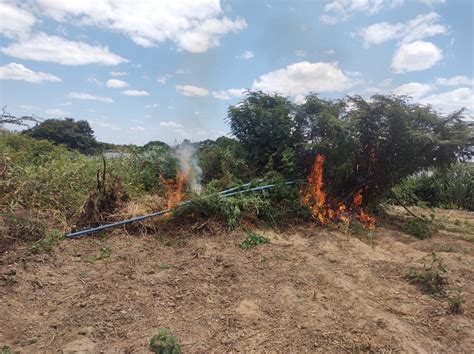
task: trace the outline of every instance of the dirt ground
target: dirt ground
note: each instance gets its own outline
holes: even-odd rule
[[[149,340],[162,327],[168,327],[181,343],[182,352],[326,352],[330,351],[369,352],[474,352],[474,246],[473,239],[474,213],[440,210],[437,214],[449,227],[427,240],[420,240],[392,228],[380,227],[369,237],[352,235],[308,225],[280,232],[261,230],[272,242],[247,250],[237,247],[246,235],[241,231],[214,234],[203,232],[184,238],[159,235],[131,236],[118,229],[105,237],[96,236],[62,241],[51,254],[32,255],[26,247],[7,252],[1,258],[0,345],[22,352],[147,352]],[[448,300],[431,296],[407,281],[406,276],[411,267],[421,268],[422,259],[434,250],[439,251],[448,270],[449,288],[462,288],[463,314],[450,314]]]

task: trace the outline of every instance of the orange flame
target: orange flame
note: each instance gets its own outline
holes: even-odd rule
[[[326,194],[323,189],[323,177],[325,157],[322,155],[318,154],[312,167],[310,175],[308,177],[308,187],[306,191],[302,195],[302,202],[309,207],[311,211],[313,216],[319,223],[323,224],[327,224],[328,220],[328,216],[325,208],[326,200]]]
[[[166,189],[167,207],[168,209],[172,209],[177,205],[184,199],[185,195],[185,187],[186,175],[179,171],[176,177],[176,180],[170,179],[164,179],[161,175],[160,178]],[[163,217],[167,218],[171,216],[171,214],[165,214]]]
[[[347,206],[342,202],[338,202],[328,203],[327,199],[327,195],[324,189],[324,169],[325,155],[318,154],[315,159],[310,174],[307,179],[308,183],[307,188],[301,192],[301,199],[302,203],[308,206],[313,216],[317,222],[324,225],[332,221],[339,221],[344,223],[348,223],[351,215],[355,215],[355,218],[365,225],[369,229],[375,228],[375,219],[366,213],[361,206],[363,201],[362,189],[354,195],[353,201],[352,205]],[[333,208],[330,204],[338,206]]]
[[[359,221],[365,225],[367,229],[374,229],[375,225],[376,219],[365,212],[363,208],[361,206],[363,199],[362,193],[363,191],[361,188],[354,196],[353,202],[354,206],[358,208],[357,214],[356,217]]]

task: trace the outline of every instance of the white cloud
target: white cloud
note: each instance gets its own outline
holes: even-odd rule
[[[442,50],[437,47],[431,42],[420,41],[416,41],[411,43],[401,45],[395,53],[392,59],[391,68],[397,73],[399,73],[424,70],[430,68],[443,58]]]
[[[238,59],[245,60],[249,60],[253,58],[254,58],[254,54],[251,51],[247,50],[241,54],[235,57]]]
[[[62,80],[54,75],[48,73],[40,72],[35,72],[27,68],[21,64],[15,63],[10,63],[0,67],[0,80],[21,80],[26,81],[32,83],[40,83],[46,81],[60,82]]]
[[[212,47],[218,46],[220,37],[231,32],[237,32],[245,29],[247,25],[244,19],[238,18],[234,20],[224,17],[219,1],[213,0],[147,1],[123,0],[66,1],[48,0],[38,0],[39,7],[48,15],[58,21],[80,25],[88,25],[106,29],[126,35],[137,44],[144,47],[150,47],[166,41],[173,41],[181,49],[195,53],[201,53]]]
[[[133,131],[140,131],[142,132],[146,130],[144,127],[140,126],[134,126],[136,127],[131,127],[130,130]]]
[[[110,79],[106,82],[106,86],[109,88],[123,88],[128,86],[128,83],[124,81],[116,79]]]
[[[377,23],[359,30],[358,33],[364,40],[364,46],[367,47],[383,43],[390,40],[399,39],[404,43],[406,43],[432,36],[447,33],[448,29],[444,26],[437,23],[440,17],[437,13],[431,12],[431,13],[420,15],[405,23],[397,23],[393,24],[386,22]]]
[[[252,88],[268,92],[277,92],[281,94],[292,96],[303,95],[313,92],[319,93],[324,92],[342,92],[351,87],[353,84],[352,80],[339,68],[336,62],[329,63],[323,62],[312,63],[307,61],[303,61],[289,65],[285,68],[274,71],[261,76],[253,82]]]
[[[305,57],[306,55],[306,51],[302,50],[296,50],[294,54],[299,57]]]
[[[118,76],[126,76],[129,74],[126,72],[110,72],[110,75],[113,76],[117,77]]]
[[[228,100],[232,98],[238,97],[242,97],[245,90],[243,89],[227,89],[229,90],[213,91],[211,95],[215,98],[223,100]]]
[[[428,5],[433,5],[437,4],[444,3],[447,1],[445,0],[419,0],[420,2],[425,4]]]
[[[158,76],[156,79],[157,82],[163,84],[165,84],[170,77],[170,75],[161,75],[163,76]]]
[[[179,68],[177,69],[176,69],[175,73],[180,75],[184,74],[188,74],[190,73],[189,69],[186,69],[186,70],[183,68]]]
[[[157,103],[152,103],[154,104],[145,105],[145,108],[155,108],[159,107],[159,104]]]
[[[31,28],[35,24],[36,20],[35,17],[27,11],[12,4],[7,3],[3,0],[0,4],[0,33],[6,37],[11,38],[22,38],[28,36]]]
[[[466,85],[473,86],[474,84],[474,80],[469,78],[465,76],[453,76],[455,77],[447,78],[437,78],[436,80],[436,84],[442,86],[459,86]]]
[[[106,97],[97,96],[86,93],[76,92],[70,92],[67,96],[68,98],[84,100],[94,100],[103,102],[108,103],[112,103],[114,102],[112,98]]]
[[[362,12],[367,13],[370,15],[376,14],[381,9],[383,4],[383,0],[333,0],[327,3],[324,8],[325,15],[320,16],[320,20],[325,23],[333,25],[340,22],[347,21],[354,13],[358,12]]]
[[[326,55],[334,55],[335,53],[336,52],[332,49],[327,49],[329,50],[324,50],[322,53]]]
[[[413,98],[414,100],[418,100],[429,92],[433,90],[433,88],[431,85],[419,83],[417,82],[409,82],[411,83],[404,84],[392,90],[392,93],[396,95],[405,96],[409,96]]]
[[[92,64],[115,65],[128,61],[127,60],[109,51],[108,47],[96,46],[92,46],[83,42],[71,41],[55,36],[50,36],[44,33],[40,33],[35,36],[10,45],[1,49],[4,54],[21,59],[50,62],[66,65],[81,65]]]
[[[50,116],[57,117],[64,117],[69,115],[70,113],[71,112],[66,112],[60,109],[48,109],[47,111],[46,109],[46,114]]]
[[[149,96],[149,93],[147,91],[141,90],[126,90],[121,92],[123,93],[121,94],[128,96]]]
[[[438,94],[431,95],[422,99],[421,103],[433,105],[432,106],[436,109],[444,113],[450,113],[465,107],[470,114],[474,114],[474,90],[471,88],[463,87],[453,90]]]
[[[211,18],[204,21],[198,25],[191,31],[187,31],[180,35],[178,39],[178,43],[181,48],[192,53],[201,53],[205,52],[210,48],[219,46],[219,39],[220,35],[231,32],[238,32],[246,28],[247,25],[244,19],[240,18],[234,21],[233,21],[225,17],[222,19]]]
[[[132,119],[131,122],[139,124],[144,124],[145,122],[141,120],[138,120]]]
[[[169,121],[163,121],[158,124],[162,127],[171,128],[179,128],[183,127],[183,125],[171,120]]]
[[[207,89],[200,87],[189,85],[176,85],[176,91],[186,96],[205,96],[209,95],[209,91]]]
[[[90,82],[95,84],[96,86],[101,87],[103,86],[103,82],[94,77],[89,77],[87,80],[87,82]]]

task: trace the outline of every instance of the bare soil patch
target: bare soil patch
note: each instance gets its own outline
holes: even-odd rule
[[[237,247],[244,237],[243,231],[184,237],[156,235],[132,236],[118,230],[104,238],[96,236],[62,241],[51,254],[32,255],[26,247],[4,253],[1,259],[0,344],[22,352],[101,352],[147,352],[149,339],[162,327],[168,327],[180,341],[183,352],[275,351],[280,352],[351,351],[474,352],[474,243],[459,231],[440,231],[432,239],[422,240],[380,226],[369,239],[307,225],[281,232],[261,230],[272,242],[245,251]],[[411,267],[420,267],[422,258],[441,245],[447,251],[440,251],[448,270],[449,287],[462,288],[464,314],[451,314],[446,298],[437,298],[424,293],[404,278]],[[447,216],[473,223],[474,213],[454,212]]]

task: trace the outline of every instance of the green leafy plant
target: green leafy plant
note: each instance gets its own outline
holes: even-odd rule
[[[419,218],[409,218],[402,226],[403,231],[407,233],[420,239],[425,239],[430,238],[434,230],[434,224],[433,219]]]
[[[240,248],[247,250],[257,246],[270,243],[270,239],[253,231],[247,231],[246,233],[246,237],[240,244]]]
[[[112,250],[108,247],[102,247],[99,253],[100,254],[94,255],[91,257],[93,261],[104,260],[105,260],[109,259],[112,253]]]
[[[450,290],[448,294],[448,298],[449,306],[451,313],[458,314],[462,313],[463,312],[462,305],[464,302],[460,296],[460,294],[462,290],[459,288],[455,288]]]
[[[38,241],[32,246],[31,251],[34,253],[38,253],[45,252],[47,253],[52,251],[54,247],[60,240],[64,239],[64,234],[60,231],[56,230],[52,230],[54,231],[48,232]]]
[[[158,334],[153,336],[150,341],[150,347],[153,352],[157,354],[177,354],[181,353],[180,346],[178,340],[173,336],[172,336],[170,331],[166,328],[161,328]]]
[[[432,294],[438,295],[442,295],[444,291],[444,288],[447,283],[446,274],[447,270],[443,263],[442,257],[432,251],[431,256],[431,261],[429,261],[427,257],[423,257],[423,266],[422,270],[418,271],[416,269],[412,268],[408,274],[407,277],[410,282],[417,284],[425,291]]]

